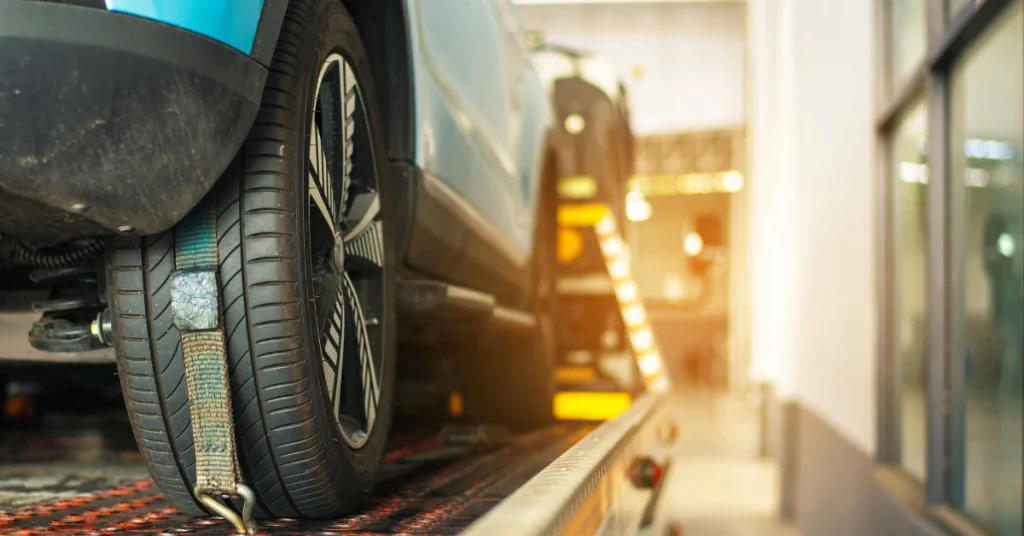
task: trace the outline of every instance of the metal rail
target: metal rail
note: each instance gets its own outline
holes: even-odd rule
[[[634,489],[626,475],[634,458],[649,453],[656,442],[654,427],[662,398],[653,394],[646,394],[636,400],[630,409],[615,419],[604,423],[577,443],[516,491],[469,527],[465,534],[472,536],[488,536],[498,534],[540,535],[563,534],[592,534],[600,532],[635,533],[652,492]]]

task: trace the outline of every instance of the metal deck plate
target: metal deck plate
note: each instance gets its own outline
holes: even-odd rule
[[[458,452],[431,440],[395,445],[386,459],[385,473],[370,503],[355,515],[336,520],[311,522],[289,520],[261,521],[259,534],[338,534],[349,533],[378,534],[452,534],[460,532],[583,437],[590,430],[566,424],[516,437],[504,446],[482,451],[467,447]],[[56,465],[46,472],[40,464],[7,465],[0,470],[0,534],[231,534],[231,525],[220,519],[188,519],[170,505],[149,479],[137,477],[145,469],[136,462],[126,464],[107,461],[92,467],[75,464]],[[443,447],[452,455],[439,459],[429,453]],[[73,468],[73,472],[63,474],[61,468]]]

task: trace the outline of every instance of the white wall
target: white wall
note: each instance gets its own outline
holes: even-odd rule
[[[528,31],[541,30],[550,42],[571,46],[593,52],[613,65],[628,87],[634,130],[640,135],[737,127],[745,123],[744,83],[745,65],[745,5],[741,2],[700,3],[553,5],[518,5],[517,10],[523,28]],[[635,67],[640,67],[643,73],[639,80],[631,75]]]
[[[860,0],[750,0],[751,70],[751,171],[750,175],[752,291],[752,354],[755,375],[771,379],[785,396],[793,397],[821,416],[865,452],[875,451],[876,268],[876,185],[878,180],[873,126],[875,117],[874,3]]]

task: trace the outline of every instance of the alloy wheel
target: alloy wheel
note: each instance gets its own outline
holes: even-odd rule
[[[336,418],[346,443],[353,449],[363,447],[376,421],[383,372],[385,284],[385,254],[383,224],[374,149],[360,86],[348,61],[339,54],[330,54],[321,66],[315,90],[308,138],[309,246],[313,276],[313,301],[323,373],[331,404],[330,413]]]

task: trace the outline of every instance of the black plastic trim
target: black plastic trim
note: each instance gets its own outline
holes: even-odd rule
[[[495,301],[492,295],[438,281],[426,280],[401,280],[398,286],[397,299],[399,310],[404,313],[415,315],[428,315],[439,320],[485,320],[493,314],[495,307]]]
[[[463,218],[448,209],[438,197],[427,190],[425,173],[420,168],[413,166],[405,178],[409,182],[404,186],[413,192],[412,197],[414,204],[411,211],[411,223],[404,258],[409,267],[429,277],[448,281],[453,268],[460,258],[469,233],[469,223]]]
[[[0,205],[5,209],[0,220],[0,232],[27,238],[63,238],[128,230],[141,234],[160,232],[174,225],[204,196],[237,152],[255,119],[268,71],[254,60],[227,46],[194,33],[140,17],[63,4],[0,0],[0,119]]]
[[[388,158],[394,161],[412,162],[414,158],[415,126],[413,122],[414,115],[412,57],[404,0],[341,0],[356,22],[360,37],[366,49],[374,75],[374,86],[380,95],[379,99],[387,125]]]
[[[529,289],[530,263],[529,258],[517,258],[510,244],[504,244],[500,242],[504,237],[454,191],[444,184],[440,179],[424,172],[421,183],[421,192],[418,196],[417,217],[417,229],[424,228],[443,238],[450,236],[455,240],[461,240],[461,248],[445,274],[448,281],[493,294],[500,304],[519,305]]]
[[[416,181],[415,176],[421,171],[415,166],[407,162],[389,162],[389,175],[392,181],[392,213],[395,219],[393,226],[396,243],[396,251],[400,259],[405,259],[409,247],[415,224],[415,211],[417,195]]]
[[[33,0],[42,3],[47,3],[64,4],[95,9],[107,10],[105,0]]]
[[[46,45],[56,50],[79,47],[90,50],[124,54],[158,63],[169,68],[180,68],[217,82],[247,100],[258,104],[261,100],[263,85],[252,78],[260,72],[260,66],[238,51],[213,40],[187,30],[132,15],[107,12],[67,5],[38,3],[21,0],[0,0],[3,15],[0,19],[0,39],[10,42],[10,47],[0,48],[0,57],[12,56],[16,45]]]
[[[264,0],[263,7],[250,54],[252,58],[261,65],[268,68],[271,64],[287,9],[288,0]]]
[[[386,70],[387,85],[377,85],[387,90],[387,118],[391,127],[388,139],[389,156],[394,159],[414,160],[415,132],[413,121],[415,114],[415,102],[413,96],[412,50],[409,40],[409,28],[403,1],[384,2],[383,48]]]
[[[529,290],[530,266],[529,259],[520,264],[509,258],[498,245],[494,243],[481,228],[472,223],[467,223],[468,232],[467,240],[457,263],[448,276],[454,282],[484,290],[495,295],[499,303],[513,305],[522,304]]]
[[[498,305],[494,295],[439,281],[424,279],[401,279],[398,284],[397,301],[398,309],[403,318],[403,322],[408,322],[412,325],[429,326],[437,326],[443,329],[449,328],[454,324],[461,324],[462,330],[512,331],[517,332],[534,330],[537,325],[535,316],[527,312]],[[430,342],[431,337],[428,335],[418,338],[419,342]],[[416,340],[415,336],[408,341]]]
[[[429,176],[420,168],[413,165],[392,163],[396,192],[405,192],[401,202],[409,202],[408,219],[398,221],[398,241],[406,269],[429,278],[452,283],[494,295],[500,304],[518,304],[528,290],[529,274],[528,265],[519,265],[488,238],[489,233],[483,229],[478,217],[457,208],[460,204],[452,201],[445,190],[428,185],[428,180],[435,184],[440,180]]]

